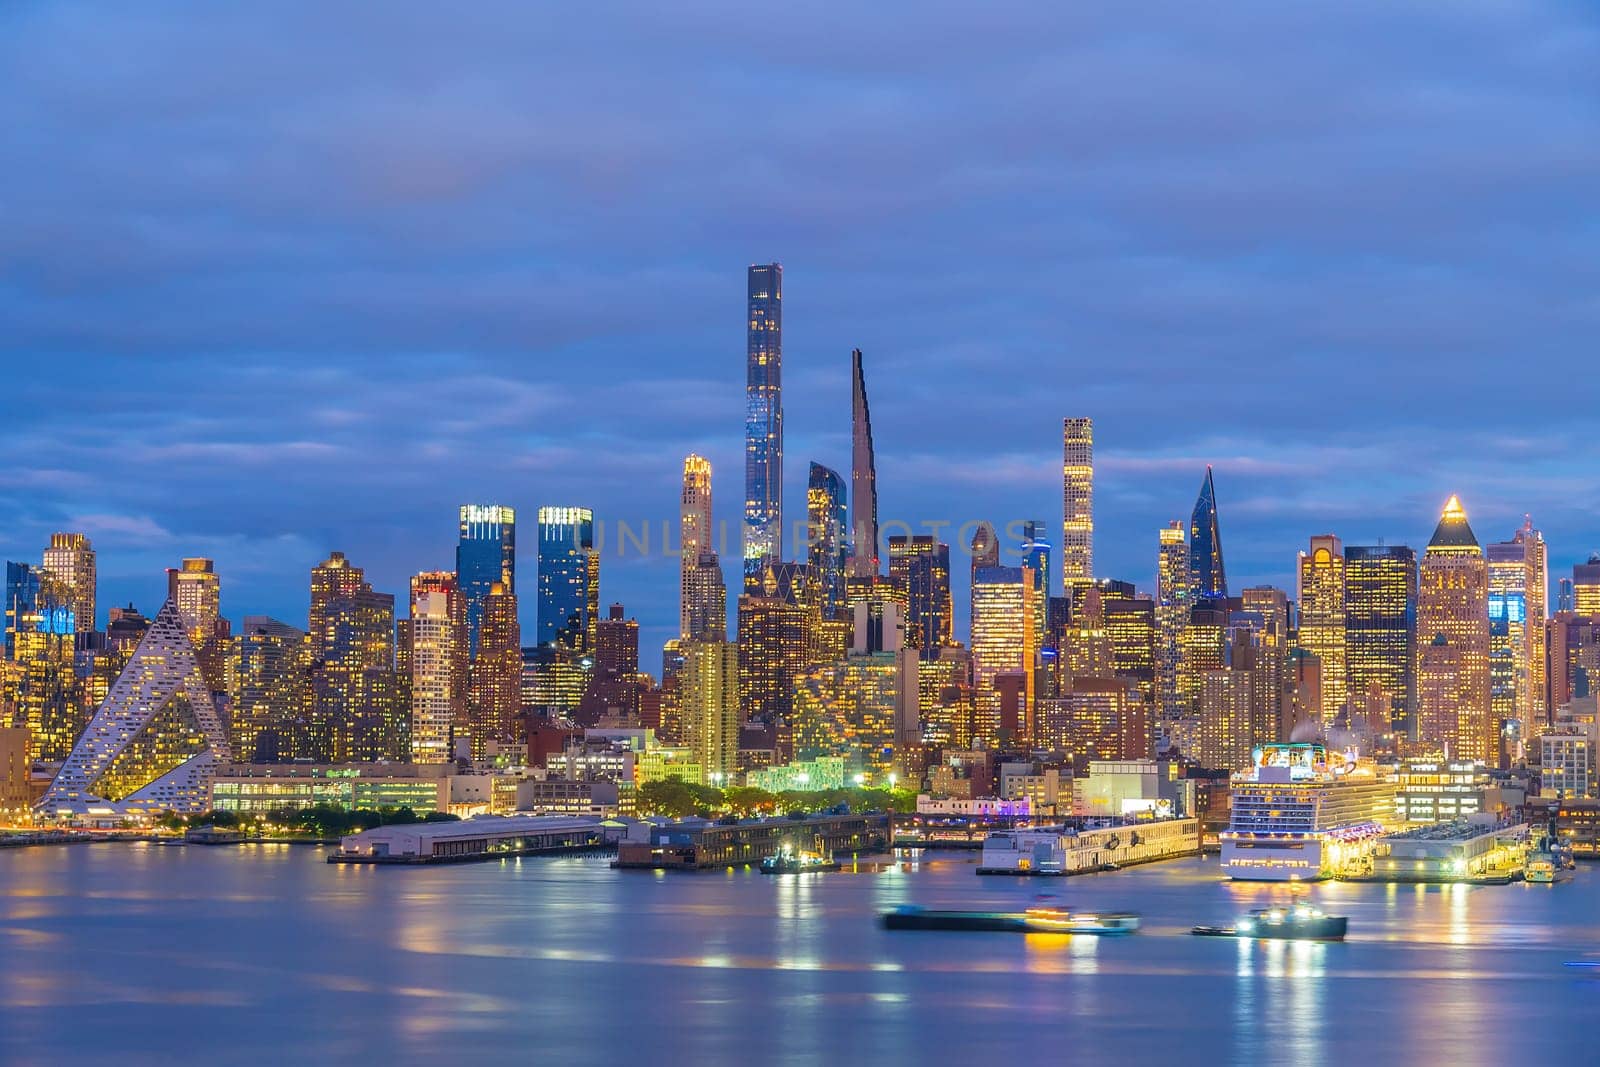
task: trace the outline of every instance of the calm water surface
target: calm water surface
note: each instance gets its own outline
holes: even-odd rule
[[[1470,888],[1324,884],[1311,892],[1328,909],[1351,916],[1351,940],[1344,945],[1265,944],[1187,937],[1190,924],[1227,922],[1242,908],[1271,900],[1269,888],[1223,882],[1214,861],[1187,860],[1056,882],[977,877],[967,856],[865,871],[779,879],[747,871],[673,875],[611,871],[603,858],[525,859],[445,868],[383,869],[331,866],[311,847],[168,847],[101,844],[0,852],[0,1061],[19,1064],[130,1063],[434,1062],[493,1054],[517,1062],[855,1063],[1042,1062],[1321,1064],[1598,1062],[1592,1032],[1600,1013],[1600,978],[1561,965],[1600,949],[1600,867],[1582,868],[1567,885]],[[881,931],[875,913],[906,901],[936,906],[1023,906],[1044,890],[1073,906],[1142,912],[1146,927],[1128,939]]]

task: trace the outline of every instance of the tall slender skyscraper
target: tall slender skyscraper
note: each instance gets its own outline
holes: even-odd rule
[[[1022,541],[1019,552],[1022,565],[1032,570],[1037,588],[1042,596],[1047,596],[1050,588],[1051,545],[1046,536],[1047,523],[1039,520],[1025,520],[1023,524]]]
[[[1191,518],[1189,544],[1190,576],[1195,600],[1224,599],[1228,596],[1213,477],[1212,468],[1209,464]]]
[[[538,571],[539,595],[536,614],[538,645],[564,644],[575,651],[591,647],[599,613],[598,557],[594,544],[594,519],[592,509],[580,507],[541,507],[538,512]]]
[[[51,591],[57,603],[69,607],[74,613],[77,633],[86,633],[96,630],[96,555],[86,534],[57,532],[51,535],[49,547],[43,552],[42,569],[53,586]]]
[[[479,646],[470,666],[469,685],[470,750],[474,760],[483,760],[490,742],[508,744],[517,741],[521,732],[517,727],[520,704],[521,668],[520,630],[516,596],[496,581],[482,604]]]
[[[712,467],[708,460],[696,454],[691,454],[684,459],[683,476],[680,501],[680,639],[686,640],[697,636],[695,630],[704,626],[707,606],[704,602],[707,591],[699,578],[702,557],[708,553],[713,554],[713,528]]]
[[[1445,746],[1452,757],[1498,764],[1499,746],[1491,709],[1488,566],[1457,497],[1451,496],[1420,564],[1417,616],[1418,648],[1418,740]]]
[[[1091,418],[1064,418],[1063,439],[1063,510],[1062,575],[1064,592],[1070,596],[1094,582],[1093,538],[1094,532],[1093,499],[1093,424]]]
[[[485,604],[495,584],[503,586],[502,595],[515,595],[515,513],[513,508],[497,505],[462,505],[459,511],[459,536],[456,554],[456,571],[465,606],[467,652],[469,657],[477,658],[479,644],[479,632]]]
[[[1159,709],[1163,722],[1181,717],[1183,710],[1178,681],[1181,633],[1189,616],[1191,587],[1189,578],[1188,551],[1183,524],[1180,520],[1172,520],[1159,534],[1156,607],[1157,643],[1156,663]]]
[[[1548,638],[1547,625],[1549,617],[1548,562],[1547,548],[1541,532],[1533,528],[1530,515],[1514,536],[1514,540],[1524,543],[1528,565],[1528,583],[1526,591],[1528,658],[1528,684],[1526,722],[1535,727],[1546,723],[1551,718],[1547,702]]]
[[[1417,559],[1413,549],[1403,546],[1346,546],[1345,554],[1346,694],[1352,706],[1365,709],[1374,698],[1388,704],[1390,727],[1398,734],[1409,734],[1413,730],[1415,707],[1415,651],[1417,635]]]
[[[454,670],[456,632],[452,620],[448,594],[439,592],[423,592],[413,604],[411,614],[411,690],[412,696],[411,761],[415,763],[444,763],[451,758],[455,675]]]
[[[837,619],[846,607],[846,572],[850,553],[847,535],[847,505],[844,484],[840,474],[813,461],[809,468],[807,500],[808,506],[808,565],[811,578],[818,583],[821,597],[820,608],[824,619]]]
[[[1329,534],[1311,537],[1309,551],[1300,553],[1298,558],[1299,646],[1318,658],[1320,666],[1319,689],[1321,702],[1319,723],[1324,728],[1330,727],[1346,701],[1346,645],[1345,562],[1342,542],[1337,536]]]
[[[853,578],[874,577],[879,574],[880,556],[874,446],[864,377],[861,349],[852,351],[852,436],[851,541],[852,554],[850,573]]]
[[[781,387],[782,341],[782,266],[775,263],[748,267],[747,368],[745,438],[744,577],[745,593],[759,594],[763,575],[768,565],[782,560],[782,496],[783,418]]]

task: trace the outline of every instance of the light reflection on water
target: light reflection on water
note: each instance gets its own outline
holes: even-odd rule
[[[1145,927],[1132,938],[883,932],[875,915],[903,902],[938,907],[1025,907],[1041,888],[1022,879],[976,877],[970,858],[926,855],[857,872],[777,878],[746,869],[697,875],[611,871],[603,859],[514,859],[474,866],[405,870],[325,865],[313,849],[162,849],[101,846],[17,850],[0,860],[0,1061],[66,1061],[122,1054],[153,1061],[186,1053],[195,1011],[229,1034],[227,1061],[354,1059],[413,1062],[478,1053],[592,1062],[651,1054],[673,1059],[934,1062],[993,1055],[1017,1041],[1112,1049],[1127,1064],[1191,1061],[1318,1064],[1355,1058],[1385,1063],[1394,1049],[1427,1048],[1432,1059],[1466,1064],[1566,1058],[1574,1029],[1594,1013],[1600,982],[1560,966],[1600,938],[1600,868],[1558,887],[1315,885],[1308,895],[1352,922],[1349,944],[1262,943],[1188,937],[1190,924],[1230,922],[1240,912],[1281,896],[1281,890],[1220,882],[1215,861],[1185,861],[1057,882],[1049,888],[1069,907],[1141,911]]]

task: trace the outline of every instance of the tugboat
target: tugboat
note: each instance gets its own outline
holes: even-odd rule
[[[1233,927],[1195,926],[1191,932],[1198,936],[1229,937],[1250,939],[1344,941],[1348,921],[1346,917],[1327,915],[1314,906],[1306,903],[1298,903],[1288,906],[1277,906],[1255,910],[1237,920]]]
[[[1074,914],[1063,908],[1049,907],[1033,907],[1021,912],[989,912],[932,910],[913,905],[905,905],[883,914],[880,919],[884,928],[892,930],[936,930],[1079,934],[1110,936],[1130,934],[1138,929],[1140,916],[1130,913],[1098,914]]]
[[[777,853],[761,859],[760,869],[763,874],[788,874],[815,873],[841,870],[840,863],[828,857],[805,851],[794,851],[786,848]]]

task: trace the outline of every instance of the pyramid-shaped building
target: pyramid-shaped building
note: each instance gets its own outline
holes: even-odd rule
[[[229,743],[178,609],[171,599],[163,606],[37,807],[43,819],[104,819],[172,810],[184,813],[203,811],[209,803],[209,785],[216,764],[230,760]]]

